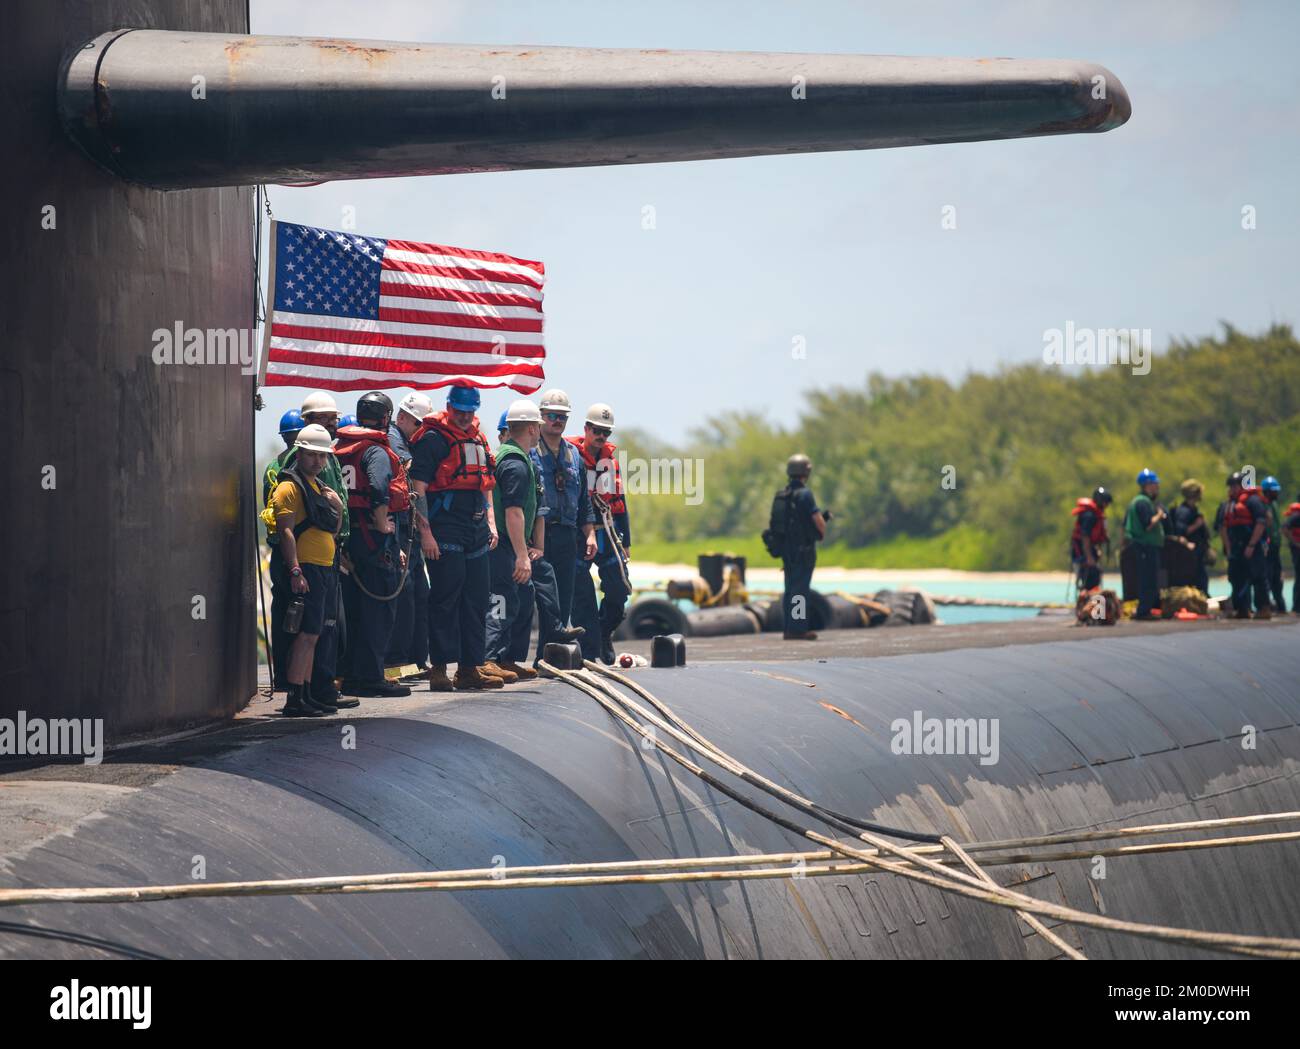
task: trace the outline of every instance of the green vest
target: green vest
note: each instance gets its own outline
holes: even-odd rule
[[[342,502],[342,523],[336,541],[341,543],[347,539],[350,531],[350,525],[348,509],[348,494],[344,486],[341,468],[336,457],[331,453],[324,467],[318,476],[318,480],[334,490]],[[291,447],[285,449],[277,458],[268,464],[263,478],[263,506],[269,505],[271,496],[278,484],[278,477],[280,470],[291,464],[296,455],[296,449]],[[272,544],[278,542],[278,535],[272,530],[268,529],[268,542]]]
[[[524,517],[524,538],[526,544],[530,542],[537,510],[537,475],[535,467],[530,456],[511,440],[507,439],[498,449],[496,457],[498,471],[503,463],[510,457],[518,457],[528,466],[530,481],[523,509]],[[493,507],[500,540],[503,545],[509,545],[509,534],[505,519],[505,510],[499,483],[493,490]]]
[[[1143,528],[1137,513],[1138,504],[1145,503],[1155,513],[1155,505],[1151,499],[1141,492],[1130,504],[1126,512],[1124,523],[1124,532],[1129,541],[1159,547],[1163,546],[1165,538],[1163,522],[1155,528]]]

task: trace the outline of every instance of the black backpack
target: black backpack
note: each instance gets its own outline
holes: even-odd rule
[[[793,552],[803,545],[803,536],[792,527],[792,514],[794,507],[794,488],[787,486],[775,495],[772,502],[768,528],[763,532],[761,537],[769,555],[775,558],[782,558]]]
[[[292,482],[299,490],[303,497],[306,514],[305,518],[294,527],[293,533],[296,539],[311,526],[331,534],[336,533],[340,526],[341,515],[328,501],[323,494],[318,494],[298,471],[293,467],[287,466],[278,473],[278,480],[286,480]]]

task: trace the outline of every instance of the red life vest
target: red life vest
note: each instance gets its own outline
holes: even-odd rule
[[[1095,547],[1108,541],[1104,512],[1095,502],[1092,498],[1081,498],[1076,501],[1076,505],[1072,511],[1075,521],[1071,537],[1073,542],[1079,543],[1082,537],[1081,526],[1081,517],[1083,513],[1090,511],[1095,514],[1095,519],[1088,537]]]
[[[1290,544],[1294,546],[1300,547],[1300,501],[1291,504],[1287,509],[1283,517],[1283,522],[1292,517],[1296,518],[1296,524],[1292,527],[1284,529],[1288,535]]]
[[[1253,527],[1255,522],[1247,503],[1250,497],[1259,494],[1259,490],[1255,488],[1243,488],[1238,497],[1230,502],[1224,521],[1226,527]]]
[[[495,486],[495,459],[475,417],[469,429],[461,430],[454,425],[447,409],[425,417],[408,442],[412,448],[430,432],[439,433],[448,443],[449,453],[439,465],[429,487],[429,491],[491,491]]]
[[[335,454],[344,470],[344,479],[348,489],[348,507],[366,512],[370,511],[373,505],[371,487],[367,473],[362,463],[363,454],[372,446],[381,446],[389,458],[392,475],[389,490],[388,508],[392,513],[402,512],[410,508],[409,485],[406,474],[395,452],[390,448],[387,433],[359,426],[338,427]]]
[[[613,514],[623,514],[627,512],[621,476],[616,456],[617,446],[607,439],[598,457],[593,455],[585,448],[585,435],[565,438],[577,448],[586,467],[589,495],[603,500]]]

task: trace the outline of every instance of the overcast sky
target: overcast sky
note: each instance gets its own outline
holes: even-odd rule
[[[1295,318],[1300,271],[1300,3],[1184,0],[832,3],[746,2],[420,2],[408,0],[252,0],[253,33],[439,42],[1085,59],[1105,65],[1123,80],[1134,106],[1128,125],[1107,134],[877,151],[595,169],[344,182],[309,189],[271,188],[276,218],[340,229],[344,205],[355,207],[357,232],[504,252],[546,262],[547,382],[567,389],[579,409],[595,399],[611,402],[620,422],[677,441],[699,420],[726,408],[756,409],[785,424],[798,419],[804,390],[861,383],[868,372],[962,374],[1043,357],[1043,329],[1066,326],[1150,328],[1157,351],[1172,338],[1213,333],[1222,318],[1247,331]],[[258,449],[272,441],[279,415],[306,391],[270,389],[258,421]],[[514,394],[486,390],[484,416],[493,420]],[[956,206],[957,230],[941,229],[943,206]],[[1242,230],[1242,206],[1256,208],[1257,229]],[[656,229],[642,230],[642,208],[655,207]],[[806,360],[791,359],[794,337],[806,339]]]

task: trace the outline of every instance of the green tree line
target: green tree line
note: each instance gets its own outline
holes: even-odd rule
[[[1110,533],[1118,537],[1122,509],[1136,491],[1134,477],[1146,465],[1159,472],[1166,505],[1177,503],[1179,483],[1192,476],[1204,483],[1209,512],[1223,496],[1224,474],[1247,463],[1279,477],[1287,503],[1300,483],[1300,348],[1291,326],[1277,325],[1254,337],[1225,326],[1221,336],[1174,342],[1142,376],[1121,365],[1069,372],[1042,364],[1010,366],[953,383],[930,374],[893,379],[872,373],[861,388],[840,387],[809,393],[799,423],[789,431],[773,425],[759,412],[734,411],[693,432],[682,446],[667,445],[640,431],[623,431],[622,442],[631,456],[701,458],[705,464],[703,502],[690,507],[680,495],[630,494],[637,556],[655,560],[728,544],[754,556],[788,454],[805,451],[815,463],[812,485],[820,504],[835,511],[826,563],[918,567],[933,565],[976,570],[1050,570],[1065,567],[1073,502],[1102,484],[1116,493]]]

